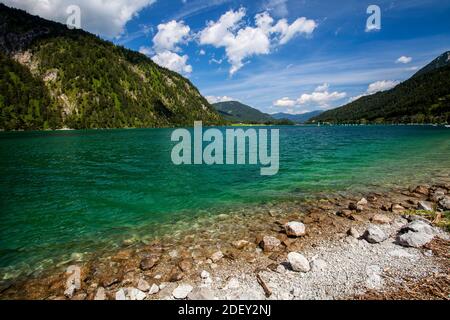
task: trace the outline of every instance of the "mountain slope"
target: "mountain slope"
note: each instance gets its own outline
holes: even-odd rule
[[[9,8],[0,3],[0,69],[2,73],[0,80],[0,128],[8,130],[17,129],[39,129],[69,127],[78,129],[91,128],[148,127],[160,127],[176,125],[192,125],[194,120],[201,120],[206,124],[222,124],[223,120],[190,81],[178,74],[157,65],[146,56],[114,45],[82,30],[69,30],[66,26],[29,15],[23,11]]]
[[[450,62],[447,58],[450,52],[446,52],[421,70],[412,77],[390,90],[363,97],[342,107],[327,111],[309,121],[313,122],[352,123],[364,123],[368,122],[381,123],[448,123],[450,120]]]
[[[449,51],[442,54],[430,63],[418,71],[413,77],[417,77],[419,76],[435,70],[450,65],[450,51]]]
[[[274,118],[279,120],[286,119],[298,124],[302,124],[306,122],[312,118],[318,116],[324,111],[318,110],[314,111],[301,114],[278,113],[270,115]]]
[[[233,123],[241,123],[264,124],[268,124],[283,123],[273,118],[269,115],[247,105],[241,103],[237,101],[227,101],[213,104],[213,107],[221,114],[223,118]],[[287,125],[289,123],[285,121]]]

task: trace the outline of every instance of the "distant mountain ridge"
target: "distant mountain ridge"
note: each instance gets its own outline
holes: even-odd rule
[[[228,101],[224,102],[214,103],[213,106],[225,120],[234,123],[264,124],[293,124],[289,121],[281,121],[274,118],[270,115],[262,112],[254,108],[237,101]]]
[[[450,51],[441,55],[419,71],[413,76],[390,90],[363,97],[341,107],[327,111],[309,120],[312,123],[320,122],[341,123],[449,123],[450,119]]]
[[[421,69],[416,73],[412,77],[417,77],[427,73],[450,65],[450,51],[449,51],[442,54],[430,63]]]
[[[157,65],[145,55],[120,47],[82,30],[70,30],[64,25],[33,16],[21,10],[10,8],[0,3],[0,129],[9,130],[29,130],[54,129],[66,127],[75,129],[141,127],[160,127],[190,125],[196,120],[201,120],[207,125],[219,125],[225,122],[189,80],[176,73]]]
[[[320,110],[315,110],[317,111],[313,111],[301,114],[278,113],[272,114],[270,115],[274,118],[279,120],[286,119],[298,124],[302,124],[305,123],[312,118],[318,116],[324,111]]]

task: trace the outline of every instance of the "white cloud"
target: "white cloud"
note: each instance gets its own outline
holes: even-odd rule
[[[263,9],[272,13],[276,16],[279,17],[283,17],[288,15],[287,0],[266,0],[263,4]]]
[[[381,80],[383,81],[377,81],[369,85],[367,91],[368,94],[372,94],[377,92],[384,91],[388,90],[394,87],[400,83],[397,81],[385,80]]]
[[[329,84],[325,83],[324,84],[317,86],[313,93],[304,93],[296,100],[291,99],[287,97],[282,98],[273,102],[273,106],[280,107],[286,107],[291,109],[296,106],[312,105],[316,107],[318,106],[324,108],[328,107],[331,102],[343,99],[347,96],[346,92],[337,92],[339,91],[330,92],[328,91],[329,87]]]
[[[285,44],[298,34],[311,34],[317,25],[313,20],[309,20],[305,18],[300,18],[290,25],[285,19],[279,20],[276,25],[273,25],[274,19],[266,12],[255,16],[255,21],[256,27],[247,26],[241,20],[246,16],[246,12],[243,7],[236,11],[231,10],[222,15],[217,22],[209,21],[206,27],[199,34],[199,43],[203,45],[211,45],[217,48],[224,47],[229,63],[231,64],[230,73],[232,75],[244,66],[244,60],[255,55],[260,55],[269,54],[273,44],[277,42],[281,45]]]
[[[396,63],[400,63],[407,64],[411,62],[412,61],[412,57],[403,56],[399,57],[396,61]]]
[[[317,26],[317,24],[314,20],[310,20],[303,17],[296,19],[290,26],[285,18],[281,20],[273,27],[272,32],[277,32],[281,33],[280,42],[278,42],[282,45],[287,43],[293,38],[299,34],[306,34],[306,35],[310,34],[314,31]]]
[[[212,103],[224,102],[233,101],[237,101],[237,99],[232,98],[228,96],[206,96],[206,100],[207,99],[209,103],[214,104]]]
[[[144,8],[153,4],[157,0],[111,0],[107,1],[101,0],[2,0],[3,3],[9,6],[22,9],[34,15],[38,15],[44,18],[62,23],[66,23],[68,16],[66,12],[67,7],[71,5],[76,5],[80,7],[81,11],[81,28],[93,33],[108,37],[116,37],[123,33],[126,23],[132,19],[136,14]]]
[[[188,63],[189,55],[181,55],[181,49],[178,45],[187,43],[189,41],[190,33],[190,26],[185,25],[183,21],[178,22],[174,20],[167,23],[158,25],[158,31],[153,40],[153,48],[145,47],[141,47],[139,51],[144,54],[150,56],[153,61],[159,65],[173,71],[186,75],[190,74],[193,69]]]
[[[185,25],[183,21],[178,22],[173,20],[165,24],[159,24],[157,34],[153,37],[154,49],[156,52],[171,51],[177,52],[180,51],[178,44],[183,43],[187,43],[190,31],[190,26]]]
[[[357,100],[365,96],[371,95],[375,93],[388,90],[394,87],[399,84],[399,81],[385,80],[381,80],[383,81],[377,81],[368,85],[366,92],[356,96],[350,98],[348,102],[352,102]]]
[[[209,64],[214,63],[218,64],[222,64],[223,60],[221,59],[217,59],[213,58],[209,60]]]
[[[199,55],[203,55],[201,56],[206,55],[205,49],[204,51],[202,48],[199,52]]]
[[[325,83],[316,87],[315,92],[324,92],[328,90],[329,88],[329,84],[327,83]]]
[[[192,65],[187,64],[188,56],[186,55],[181,56],[174,52],[168,51],[158,52],[158,53],[152,57],[152,60],[159,65],[176,72],[184,74],[190,74],[192,71]]]
[[[330,102],[338,100],[345,98],[347,94],[344,92],[336,92],[338,91],[331,92],[325,91],[319,92],[316,91],[308,95],[307,93],[301,95],[299,99],[297,100],[299,104],[303,105],[304,104],[316,104],[322,107],[326,107],[328,106]]]
[[[273,104],[274,106],[281,107],[294,107],[296,105],[296,101],[289,98],[289,97],[285,97],[275,101]]]

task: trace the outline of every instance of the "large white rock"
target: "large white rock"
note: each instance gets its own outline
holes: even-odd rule
[[[305,235],[305,229],[306,229],[304,224],[300,222],[295,221],[291,221],[291,222],[286,223],[284,227],[285,227],[286,234],[289,236],[299,237]]]
[[[299,272],[306,272],[310,271],[310,266],[309,262],[306,257],[299,253],[295,252],[290,252],[288,255],[288,260],[293,270]]]
[[[378,227],[374,225],[370,225],[367,229],[364,234],[364,238],[370,243],[378,243],[383,241],[387,239],[387,234],[386,236],[385,232]]]
[[[423,232],[419,232],[409,231],[407,232],[402,234],[398,236],[398,243],[403,246],[409,247],[413,247],[418,248],[430,242],[434,237],[433,235]]]
[[[193,288],[191,285],[187,284],[182,284],[177,287],[177,288],[173,290],[172,294],[174,298],[179,299],[185,299],[188,295],[193,289]]]
[[[426,222],[422,220],[414,220],[403,227],[402,226],[401,233],[405,233],[409,231],[412,231],[418,233],[426,233],[426,234],[434,236],[435,235],[435,231],[433,227]]]

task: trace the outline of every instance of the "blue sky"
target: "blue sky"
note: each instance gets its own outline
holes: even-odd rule
[[[349,0],[344,1],[280,0],[237,1],[229,0],[113,0],[110,5],[105,5],[99,0],[81,1],[72,0],[67,2],[79,4],[82,10],[82,27],[124,46],[147,54],[156,61],[184,74],[212,101],[235,99],[269,113],[280,112],[301,113],[318,109],[329,109],[346,103],[356,97],[387,89],[408,78],[420,68],[445,51],[450,50],[450,1],[425,0],[379,1]],[[62,21],[64,17],[60,9],[48,6],[61,6],[66,0],[46,0],[46,7],[42,4],[43,0],[0,0],[5,3],[54,20]],[[381,10],[381,30],[366,32],[367,6],[377,4]]]

